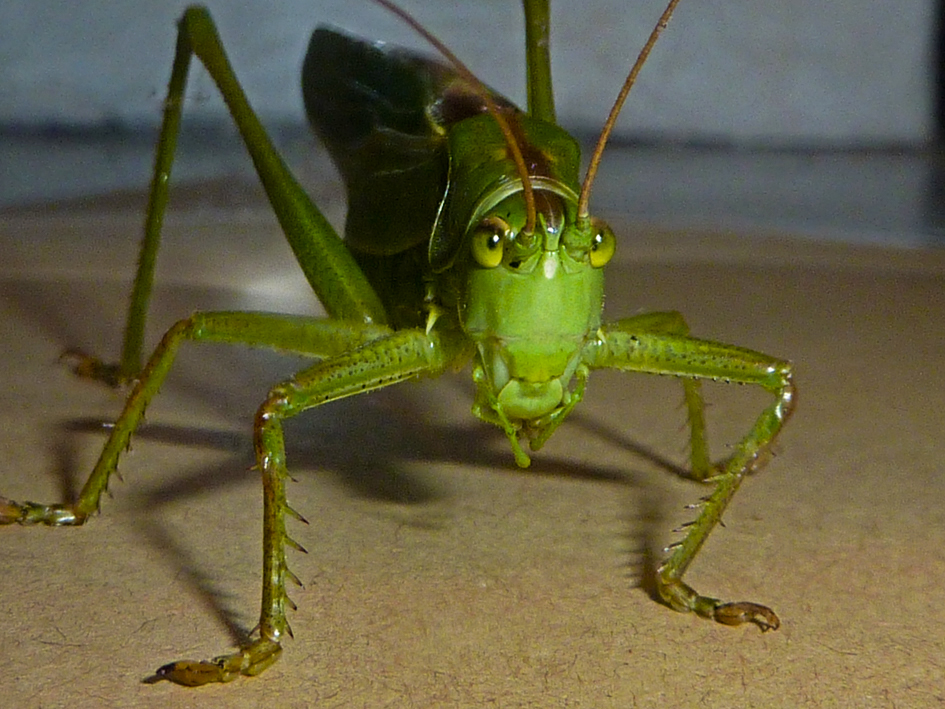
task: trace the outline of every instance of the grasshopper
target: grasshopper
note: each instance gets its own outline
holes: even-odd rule
[[[74,503],[49,505],[0,499],[0,523],[81,525],[93,515],[131,437],[185,342],[222,342],[275,349],[312,358],[314,363],[272,387],[254,416],[253,435],[256,463],[264,487],[262,608],[256,632],[241,648],[208,661],[177,661],[159,668],[158,675],[183,685],[199,685],[259,674],[279,658],[289,628],[287,584],[302,585],[286,564],[286,548],[304,550],[286,531],[286,518],[306,521],[287,501],[283,421],[317,406],[419,377],[432,377],[470,364],[476,389],[472,413],[505,432],[518,466],[531,464],[525,446],[538,451],[582,399],[591,370],[603,368],[677,376],[683,387],[691,445],[691,477],[715,486],[694,508],[697,516],[656,571],[656,589],[666,605],[726,624],[754,623],[764,630],[778,628],[779,617],[768,607],[750,602],[725,602],[696,592],[681,579],[747,474],[761,466],[796,402],[791,363],[746,349],[691,337],[686,322],[678,312],[649,313],[603,323],[603,269],[614,253],[617,238],[606,224],[588,213],[590,189],[604,145],[632,83],[679,1],[671,1],[633,67],[607,122],[581,185],[578,143],[556,123],[548,52],[549,14],[548,0],[523,0],[526,22],[528,110],[524,112],[480,82],[459,60],[390,0],[375,0],[411,23],[447,57],[448,64],[366,42],[326,28],[315,29],[303,67],[302,82],[306,111],[344,178],[350,207],[342,240],[284,165],[241,89],[207,9],[191,6],[182,15],[156,159],[145,228],[120,362],[114,365],[74,351],[69,356],[78,375],[131,389],[94,469]],[[297,261],[328,314],[327,319],[249,312],[198,312],[173,324],[142,367],[143,336],[189,64],[196,54],[222,92]],[[754,384],[774,397],[724,461],[710,462],[700,381],[704,379]]]

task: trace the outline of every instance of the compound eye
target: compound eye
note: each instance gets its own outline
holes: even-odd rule
[[[505,221],[495,217],[490,217],[483,220],[474,230],[471,242],[471,251],[476,263],[485,268],[494,268],[501,264],[503,259],[507,233],[510,227]]]
[[[595,222],[596,231],[592,239],[589,255],[590,265],[595,268],[600,268],[607,264],[612,258],[616,249],[616,239],[611,229],[607,225],[602,222]]]

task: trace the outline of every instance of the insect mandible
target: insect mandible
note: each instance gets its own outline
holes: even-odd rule
[[[671,0],[631,71],[608,120],[581,186],[577,142],[556,124],[548,52],[548,0],[525,0],[528,111],[484,87],[449,51],[388,0],[375,0],[411,23],[449,59],[445,64],[402,50],[383,48],[325,28],[315,29],[303,67],[303,95],[311,122],[336,162],[347,187],[349,209],[343,241],[286,168],[250,106],[230,66],[208,10],[188,7],[181,20],[120,363],[112,364],[73,351],[69,356],[78,375],[115,385],[130,385],[130,392],[93,471],[75,503],[49,505],[0,499],[0,523],[81,525],[99,510],[101,497],[150,400],[156,395],[181,345],[187,341],[213,341],[272,348],[313,358],[315,363],[273,387],[255,415],[253,430],[256,463],[264,486],[262,607],[256,633],[243,647],[208,661],[178,661],[159,668],[158,675],[183,685],[199,685],[259,674],[279,658],[289,628],[287,583],[301,584],[286,564],[286,548],[302,549],[286,532],[286,518],[305,519],[286,502],[287,469],[282,422],[320,404],[470,364],[476,389],[473,414],[505,432],[519,467],[531,463],[525,445],[537,451],[582,399],[591,370],[605,368],[675,376],[682,382],[691,441],[691,477],[715,486],[696,506],[696,517],[656,571],[656,587],[666,605],[726,624],[754,623],[765,631],[781,624],[773,610],[752,602],[726,602],[698,593],[681,579],[747,474],[760,466],[796,402],[790,363],[742,348],[691,337],[680,313],[663,311],[602,323],[603,271],[617,244],[610,227],[588,213],[589,194],[602,150],[626,94],[679,0]],[[193,54],[201,60],[223,94],[298,263],[330,317],[315,318],[248,312],[198,312],[172,326],[142,367],[143,334],[189,64]],[[703,378],[759,385],[774,397],[726,459],[713,465],[708,454],[701,387]]]

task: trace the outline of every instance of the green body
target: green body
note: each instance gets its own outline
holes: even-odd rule
[[[236,651],[207,662],[180,661],[162,667],[158,674],[181,684],[195,685],[258,674],[278,658],[288,627],[286,581],[298,583],[286,564],[285,547],[301,549],[286,533],[285,518],[304,519],[286,502],[287,471],[281,421],[321,404],[420,376],[435,376],[470,362],[477,390],[472,412],[505,431],[519,466],[530,464],[522,442],[538,450],[583,396],[591,370],[606,367],[681,377],[690,429],[692,478],[713,483],[715,489],[697,505],[699,515],[657,571],[656,588],[669,606],[729,624],[753,622],[765,630],[779,626],[774,611],[751,602],[725,603],[697,593],[680,579],[747,473],[757,468],[794,405],[790,364],[746,349],[693,338],[679,313],[654,313],[602,324],[603,269],[613,252],[615,235],[601,221],[577,215],[579,150],[574,140],[555,124],[547,48],[548,9],[546,0],[525,0],[529,110],[523,113],[501,96],[492,96],[524,156],[538,219],[529,234],[522,174],[517,173],[496,119],[487,110],[481,90],[444,65],[402,51],[389,50],[322,28],[314,33],[303,71],[304,100],[316,131],[328,146],[346,182],[350,208],[343,241],[287,170],[250,107],[230,67],[208,12],[199,6],[187,9],[181,23],[121,364],[111,365],[81,354],[72,354],[78,374],[114,384],[133,385],[94,471],[74,504],[46,505],[0,499],[0,523],[80,525],[99,508],[100,498],[148,403],[157,392],[183,341],[217,341],[274,348],[313,357],[314,364],[273,387],[254,418],[254,445],[264,488],[263,589],[258,637]],[[301,267],[330,316],[323,319],[236,312],[197,313],[173,325],[142,368],[143,334],[190,56],[197,55],[217,83],[244,138],[276,214]],[[760,385],[775,397],[725,461],[709,463],[700,384],[702,377]]]
[[[529,464],[519,442],[521,434],[541,442],[572,405],[576,370],[585,364],[599,328],[603,301],[602,264],[591,265],[590,253],[597,223],[578,228],[576,211],[580,153],[576,141],[558,126],[520,111],[502,96],[491,94],[520,142],[536,194],[540,227],[531,235],[522,234],[527,212],[521,186],[505,139],[479,91],[446,66],[401,50],[388,50],[322,27],[314,31],[303,67],[303,96],[314,129],[327,146],[344,179],[350,202],[344,240],[387,311],[384,322],[398,329],[420,327],[464,340],[470,347],[478,389],[475,414],[502,427],[510,437],[519,464]],[[498,219],[502,226],[502,261],[491,268],[477,263],[470,243],[483,224],[494,226]]]

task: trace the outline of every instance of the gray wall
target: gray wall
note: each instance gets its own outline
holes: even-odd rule
[[[795,145],[918,142],[930,136],[932,0],[684,0],[645,70],[621,123],[624,132]],[[82,0],[8,0],[0,6],[0,125],[151,125],[157,122],[172,54],[176,19],[186,3],[168,0]],[[249,95],[263,115],[272,120],[303,120],[298,85],[299,64],[312,26],[326,21],[371,37],[422,46],[409,30],[367,0],[207,0]],[[555,3],[553,49],[561,118],[567,125],[590,131],[599,126],[630,63],[662,10],[663,0],[560,0]],[[523,95],[520,11],[515,0],[403,0],[403,4],[462,56],[482,78],[519,101]],[[223,109],[207,76],[197,71],[188,113],[222,117]]]

